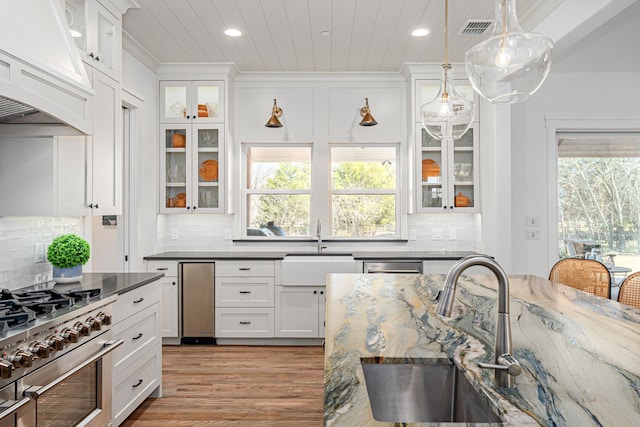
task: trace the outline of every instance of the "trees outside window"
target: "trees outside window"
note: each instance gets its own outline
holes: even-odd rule
[[[261,144],[244,144],[246,183],[243,208],[246,213],[246,232],[248,237],[271,239],[285,236],[289,238],[315,238],[315,222],[312,218],[330,218],[329,231],[324,237],[341,238],[398,238],[399,199],[398,176],[398,154],[399,144],[331,144],[329,158],[312,157],[312,144]],[[312,168],[329,170],[329,182],[314,181]]]

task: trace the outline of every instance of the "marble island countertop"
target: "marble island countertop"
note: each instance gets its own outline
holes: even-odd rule
[[[447,424],[410,422],[401,424],[375,421],[371,411],[360,358],[380,356],[396,358],[449,357],[465,370],[465,376],[489,397],[505,425],[581,426],[640,426],[640,310],[563,286],[535,276],[510,276],[510,321],[512,330],[513,354],[523,367],[523,373],[515,378],[515,389],[499,389],[493,385],[493,371],[478,368],[477,362],[493,362],[494,333],[497,315],[497,280],[491,275],[463,275],[459,281],[452,317],[444,319],[436,315],[434,296],[443,287],[444,275],[390,275],[330,274],[327,281],[324,426],[346,427],[383,426],[430,426]]]

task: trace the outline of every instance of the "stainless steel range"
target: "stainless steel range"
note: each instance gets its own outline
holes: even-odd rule
[[[117,295],[102,297],[99,289],[84,291],[56,291],[52,289],[31,289],[27,292],[0,290],[0,427],[10,427],[105,426],[111,425],[111,381],[112,364],[111,353],[122,341],[113,342],[111,329],[112,307]]]

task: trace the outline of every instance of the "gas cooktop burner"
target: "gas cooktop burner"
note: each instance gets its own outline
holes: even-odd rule
[[[101,289],[79,290],[64,292],[60,292],[52,290],[43,290],[22,292],[18,291],[10,291],[3,288],[0,292],[0,332],[6,331],[9,328],[29,322],[33,320],[39,315],[49,314],[61,309],[72,306],[76,303],[100,295]]]

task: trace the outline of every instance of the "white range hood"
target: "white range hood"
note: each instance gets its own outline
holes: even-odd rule
[[[57,123],[70,126],[86,134],[91,133],[93,92],[86,72],[70,33],[64,16],[63,3],[59,0],[39,0],[37,1],[2,1],[3,24],[0,28],[0,123]]]

